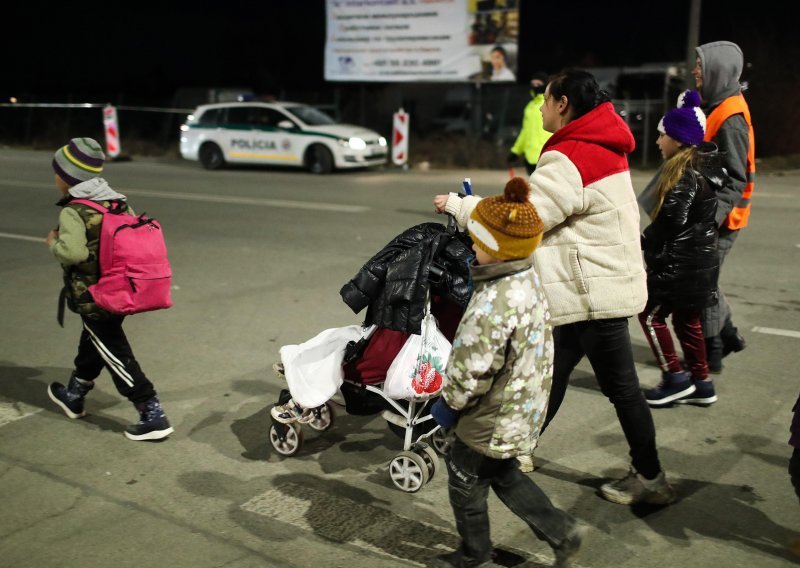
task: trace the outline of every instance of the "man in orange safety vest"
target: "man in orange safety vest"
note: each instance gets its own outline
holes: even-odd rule
[[[738,45],[728,41],[716,41],[696,47],[697,59],[693,73],[698,91],[701,95],[707,116],[705,140],[715,142],[724,158],[724,163],[732,182],[717,194],[717,221],[719,228],[719,253],[720,269],[740,230],[748,225],[755,175],[755,143],[750,111],[742,93],[743,88],[739,81],[743,66],[743,54]],[[745,341],[732,322],[731,309],[722,291],[718,290],[719,303],[705,310],[703,314],[703,326],[708,355],[709,372],[719,374],[722,369],[722,358],[733,352],[738,352],[745,348]]]

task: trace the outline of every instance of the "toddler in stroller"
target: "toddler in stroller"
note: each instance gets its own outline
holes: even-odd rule
[[[430,408],[441,387],[441,371],[447,362],[446,354],[429,363],[423,361],[416,370],[421,394],[401,397],[385,384],[388,371],[411,347],[412,340],[429,345],[425,338],[435,333],[447,338],[447,351],[471,293],[468,264],[472,254],[466,234],[457,232],[453,224],[424,223],[404,231],[372,257],[340,291],[343,300],[356,313],[368,307],[363,329],[356,326],[327,330],[305,344],[281,347],[281,361],[274,366],[277,373],[286,378],[289,388],[282,391],[277,403],[271,410],[270,440],[275,450],[284,455],[294,455],[302,442],[301,424],[307,424],[314,430],[326,430],[332,425],[333,407],[328,400],[340,387],[348,414],[367,415],[382,413],[392,430],[404,438],[403,452],[390,463],[390,474],[396,486],[406,491],[416,491],[430,479],[438,463],[437,455],[420,440],[432,435],[443,452],[446,438],[430,416]],[[334,345],[325,353],[317,352],[315,362],[326,360],[321,368],[330,369],[333,362],[338,366],[335,376],[309,374],[312,364],[298,371],[296,355],[322,336]]]

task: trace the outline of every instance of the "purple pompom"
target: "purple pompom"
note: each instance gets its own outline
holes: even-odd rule
[[[693,90],[686,90],[679,95],[677,105],[678,108],[684,108],[699,107],[701,103],[700,95],[697,91]]]

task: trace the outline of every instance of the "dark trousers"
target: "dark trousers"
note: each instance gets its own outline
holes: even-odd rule
[[[724,327],[732,327],[732,314],[730,306],[723,292],[718,285],[717,290],[718,303],[704,309],[702,313],[703,330],[705,338],[717,338],[722,331]],[[724,261],[729,253],[739,233],[738,230],[732,231],[724,227],[720,229],[718,243],[718,250],[720,274],[720,279]]]
[[[646,337],[662,371],[672,373],[682,372],[683,368],[676,351],[669,328],[666,323],[666,318],[672,315],[672,325],[682,349],[684,358],[693,378],[702,380],[708,378],[708,367],[706,355],[706,350],[701,321],[701,310],[697,308],[672,308],[648,302],[639,319]]]
[[[536,169],[537,165],[536,163],[532,163],[528,162],[525,158],[525,164],[527,175],[530,176]]]
[[[613,318],[609,319],[585,321],[554,327],[555,354],[553,382],[543,431],[554,418],[564,398],[571,373],[584,356],[588,357],[602,392],[613,404],[630,449],[630,454],[633,467],[647,479],[654,479],[661,470],[655,442],[655,428],[650,409],[641,391],[634,363],[627,318]]]
[[[800,449],[794,447],[793,453],[790,459],[788,470],[790,474],[791,481],[798,499],[800,499]]]
[[[537,537],[554,547],[560,546],[577,522],[567,513],[555,507],[549,499],[533,480],[519,471],[518,462],[515,458],[505,459],[494,459],[473,450],[456,437],[445,459],[449,475],[448,485],[450,502],[454,512],[457,530],[461,538],[462,566],[476,566],[490,559],[492,550],[488,512],[488,493],[490,487],[505,505],[515,514],[527,523]]]
[[[104,368],[108,369],[119,393],[135,404],[143,402],[153,397],[156,393],[152,384],[143,372],[135,358],[129,343],[122,328],[124,316],[113,316],[108,319],[94,320],[89,317],[82,317],[83,327],[78,348],[78,353],[74,361],[76,377],[93,382]]]

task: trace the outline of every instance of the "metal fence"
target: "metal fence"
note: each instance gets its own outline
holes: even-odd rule
[[[31,103],[0,103],[0,141],[6,144],[48,148],[61,144],[77,132],[100,140],[104,140],[104,133],[102,109],[108,105],[104,103]],[[129,149],[135,153],[158,154],[177,148],[179,126],[193,109],[120,105],[114,107],[118,110],[123,153],[127,143],[134,145]]]
[[[338,88],[333,91],[333,102],[328,104],[313,104],[344,122],[355,122],[387,134],[390,130],[392,112],[401,106],[411,113],[412,136],[419,140],[441,136],[471,138],[479,138],[503,149],[510,148],[520,130],[524,108],[531,98],[526,89],[518,85],[457,84],[453,85],[425,85],[401,88],[382,86]],[[102,109],[106,103],[26,103],[0,103],[0,143],[50,149],[78,133],[104,140]],[[148,106],[114,105],[118,112],[120,140],[123,153],[151,155],[177,154],[181,123],[195,109]],[[615,99],[613,103],[617,111],[630,127],[636,142],[636,149],[629,159],[632,166],[649,167],[661,160],[655,148],[656,126],[666,107],[663,100],[645,99]],[[301,101],[306,98],[304,93],[284,93],[287,99]]]

